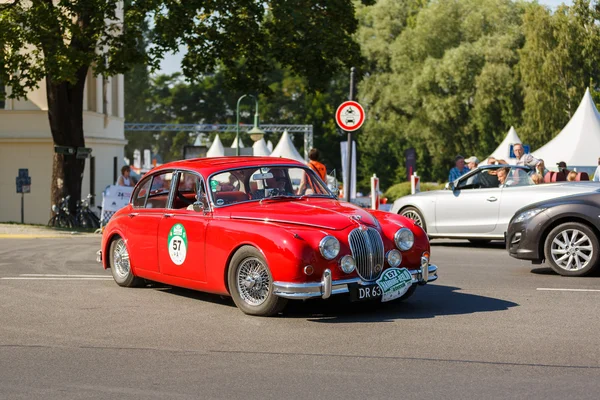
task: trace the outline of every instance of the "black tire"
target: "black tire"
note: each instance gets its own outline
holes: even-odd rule
[[[48,222],[48,226],[53,227],[55,227],[57,224],[57,219],[58,215],[54,215]]]
[[[119,286],[128,287],[139,287],[145,284],[144,280],[135,276],[132,271],[129,262],[129,255],[125,241],[121,237],[117,236],[111,241],[109,248],[109,263],[114,280]],[[126,255],[126,261],[124,258]]]
[[[492,241],[489,239],[468,239],[470,243],[471,243],[476,246],[484,246],[490,243]]]
[[[546,260],[553,270],[559,274],[565,276],[584,276],[590,274],[597,268],[600,255],[600,246],[596,233],[585,224],[574,222],[560,224],[552,230],[544,240],[544,252]]]
[[[400,215],[413,220],[414,221],[416,225],[420,226],[425,232],[427,232],[425,220],[423,216],[417,208],[410,206],[411,207],[406,207],[402,209],[399,211],[399,215]]]
[[[229,265],[228,272],[228,284],[230,293],[237,307],[246,314],[266,317],[275,315],[282,311],[287,303],[287,299],[279,297],[273,293],[273,278],[265,259],[257,249],[251,246],[243,246],[234,254]],[[253,279],[250,284],[254,287],[243,286],[244,276],[250,267],[256,268],[259,271],[254,271],[253,276],[245,275]]]

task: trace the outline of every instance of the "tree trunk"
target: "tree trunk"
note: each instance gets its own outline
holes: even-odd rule
[[[77,71],[75,85],[65,81],[54,82],[51,77],[46,76],[46,83],[48,107],[48,115],[54,146],[85,147],[83,127],[83,95],[88,66],[84,66]],[[69,210],[74,216],[77,201],[81,196],[81,187],[85,163],[85,159],[77,159],[75,154],[67,155],[54,153],[52,170],[51,193],[51,203],[59,206],[61,198],[70,195]]]

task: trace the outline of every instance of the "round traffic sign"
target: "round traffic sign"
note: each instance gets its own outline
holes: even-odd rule
[[[336,112],[336,122],[343,130],[348,131],[354,131],[358,129],[363,125],[365,118],[365,113],[363,107],[358,103],[354,101],[346,101],[339,106]]]

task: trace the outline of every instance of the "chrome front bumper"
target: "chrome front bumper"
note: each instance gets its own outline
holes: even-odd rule
[[[331,271],[327,268],[323,274],[321,282],[304,283],[274,282],[274,294],[278,296],[290,299],[307,299],[319,297],[326,299],[332,295],[349,293],[349,285],[354,284],[365,286],[374,284],[374,282],[366,282],[359,278],[355,278],[343,280],[332,281],[331,276]],[[433,265],[429,265],[427,269],[409,270],[412,276],[412,283],[423,284],[434,281],[438,278],[437,273],[437,266]]]

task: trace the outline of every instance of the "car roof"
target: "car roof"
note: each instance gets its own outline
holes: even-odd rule
[[[150,174],[163,170],[180,169],[185,169],[198,171],[204,175],[209,175],[219,171],[237,168],[241,168],[259,166],[280,165],[302,167],[306,165],[295,160],[285,158],[271,157],[239,156],[233,157],[219,157],[201,158],[182,160],[166,163],[149,171]]]

